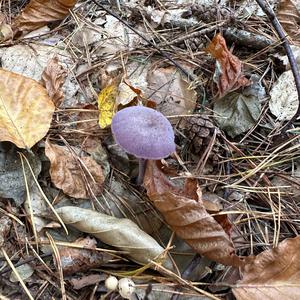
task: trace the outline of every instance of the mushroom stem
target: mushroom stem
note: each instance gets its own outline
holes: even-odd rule
[[[138,159],[139,163],[139,171],[138,176],[136,182],[137,185],[141,185],[143,183],[144,177],[146,166],[147,160],[142,158],[140,158]]]

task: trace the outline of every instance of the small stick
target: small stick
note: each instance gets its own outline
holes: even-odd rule
[[[298,95],[298,108],[295,114],[287,123],[281,130],[281,134],[284,134],[286,131],[300,115],[300,75],[297,63],[289,43],[282,27],[274,12],[267,1],[261,0],[256,0],[256,1],[261,8],[268,17],[272,24],[279,37],[283,42],[283,45],[285,49],[291,68],[293,74]]]
[[[164,57],[168,60],[175,66],[185,75],[192,81],[196,80],[196,76],[195,76],[186,70],[179,64],[167,53],[162,50],[152,42],[149,40],[141,33],[130,25],[125,21],[118,15],[101,4],[96,1],[97,0],[92,0],[92,2],[105,11],[110,15],[114,17],[131,30],[144,40],[148,44],[155,49]]]

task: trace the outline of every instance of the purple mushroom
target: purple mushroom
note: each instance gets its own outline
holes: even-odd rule
[[[112,120],[111,128],[116,141],[126,152],[136,156],[139,160],[139,173],[137,181],[137,184],[142,184],[144,175],[146,162],[147,159],[158,160],[168,156],[175,151],[174,133],[171,125],[167,118],[159,112],[153,109],[141,106],[136,106],[123,109],[115,114]]]

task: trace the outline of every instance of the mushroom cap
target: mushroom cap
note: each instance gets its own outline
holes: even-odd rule
[[[141,106],[134,106],[123,109],[116,113],[112,120],[111,128],[116,141],[125,151],[139,158],[150,159],[154,160],[164,158],[168,156],[175,151],[174,133],[171,125],[167,118],[159,112],[153,109]]]

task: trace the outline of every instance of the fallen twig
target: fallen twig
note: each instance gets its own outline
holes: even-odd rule
[[[281,134],[284,134],[286,131],[300,115],[300,75],[297,63],[293,54],[292,50],[282,27],[273,10],[266,1],[262,0],[256,0],[256,1],[261,8],[268,17],[270,20],[273,26],[279,37],[283,42],[283,45],[285,49],[291,68],[293,74],[298,95],[298,108],[295,114],[286,124],[281,130]]]
[[[149,40],[141,33],[130,25],[125,21],[118,15],[101,4],[96,1],[97,0],[92,0],[92,2],[105,11],[110,15],[114,17],[131,30],[135,33],[140,37],[152,47],[157,50],[160,54],[168,60],[175,66],[185,75],[192,81],[196,80],[196,76],[192,74],[186,70],[178,63],[167,53],[162,50],[152,42]]]

